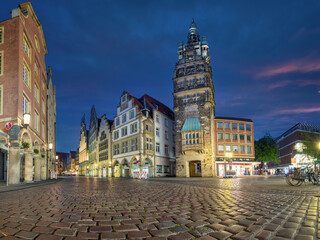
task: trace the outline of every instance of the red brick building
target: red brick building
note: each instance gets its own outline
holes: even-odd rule
[[[313,165],[314,160],[303,153],[303,143],[305,139],[306,134],[320,136],[320,127],[304,123],[298,123],[289,129],[281,135],[276,139],[277,147],[279,150],[279,156],[280,164],[276,166],[269,167],[269,169],[278,169],[286,173],[288,172],[290,168],[299,167],[309,165]]]
[[[250,119],[239,118],[221,117],[216,117],[214,121],[215,136],[216,166],[218,176],[224,176],[225,168],[235,171],[237,176],[254,174],[255,169],[259,166],[260,162],[254,162],[255,157],[254,146],[254,134],[253,121]],[[232,154],[230,157],[230,153]]]
[[[11,139],[12,145],[10,149],[9,174],[9,183],[15,184],[24,181],[28,182],[42,180],[48,178],[47,160],[49,149],[47,141],[47,121],[46,117],[47,105],[47,75],[45,61],[45,55],[48,53],[41,24],[36,15],[30,2],[20,4],[16,9],[11,10],[12,16],[10,19],[0,22],[0,91],[1,95],[0,100],[0,130],[6,134],[5,124],[9,122],[20,127],[24,124],[24,113],[30,113],[30,124],[27,129],[23,128]],[[23,150],[21,161],[20,160],[20,151],[22,142],[28,143],[29,147]],[[5,151],[9,149],[2,149]]]

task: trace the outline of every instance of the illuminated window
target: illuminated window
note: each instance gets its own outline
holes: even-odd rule
[[[26,85],[30,88],[30,71],[24,62],[23,67],[23,79]]]
[[[225,133],[225,140],[230,140],[230,133]]]
[[[190,95],[185,95],[183,98],[184,103],[194,102],[198,102],[200,99],[200,94],[198,93]]]
[[[218,133],[217,136],[218,140],[223,140],[223,133]]]
[[[245,152],[245,146],[244,145],[240,145],[240,152]]]
[[[238,152],[238,145],[233,145],[233,152]]]
[[[225,147],[226,151],[230,152],[231,150],[231,145],[226,145]]]
[[[25,53],[28,57],[29,59],[30,57],[30,46],[26,38],[27,37],[24,37],[23,42],[23,48]]]
[[[218,151],[224,151],[224,145],[218,145]]]

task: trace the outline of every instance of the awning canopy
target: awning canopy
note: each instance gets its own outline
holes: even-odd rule
[[[181,132],[193,131],[202,130],[202,128],[198,118],[187,118],[185,121],[183,126]]]

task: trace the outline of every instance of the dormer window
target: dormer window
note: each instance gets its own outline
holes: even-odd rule
[[[125,96],[122,96],[121,101],[123,103],[127,101],[127,95],[123,95]]]

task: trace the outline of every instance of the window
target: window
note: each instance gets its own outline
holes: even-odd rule
[[[40,99],[39,100],[40,96],[39,98],[40,93],[39,88],[36,83],[35,85],[35,98],[38,103],[39,103]]]
[[[244,130],[244,124],[239,124],[239,130]]]
[[[175,126],[173,122],[172,125],[172,130],[175,130]]]
[[[156,152],[159,153],[160,153],[160,143],[156,143]]]
[[[3,43],[4,41],[4,27],[0,27],[0,43]]]
[[[157,165],[157,173],[162,173],[162,165]]]
[[[35,72],[37,76],[39,73],[39,68],[37,63],[35,63]]]
[[[146,130],[152,132],[152,126],[147,124],[146,125]]]
[[[175,134],[172,134],[172,140],[174,144],[175,142]]]
[[[132,139],[131,142],[131,151],[135,151],[138,150],[138,138],[134,139]]]
[[[185,103],[194,102],[198,102],[200,99],[200,95],[198,92],[197,94],[187,95],[186,94],[183,98],[183,102]],[[189,81],[188,86],[193,86],[194,84],[194,80],[186,80]]]
[[[217,136],[218,136],[218,140],[223,140],[223,133],[218,133]]]
[[[230,152],[231,150],[231,145],[226,145],[225,147],[226,151]]]
[[[222,130],[223,126],[223,123],[221,122],[217,122],[217,128],[221,128]]]
[[[167,145],[165,145],[165,154],[168,155],[169,155],[169,146]]]
[[[160,123],[160,119],[158,114],[156,114],[156,122],[159,123]]]
[[[229,122],[225,122],[225,129],[230,129],[230,123]]]
[[[128,142],[123,142],[122,145],[122,153],[124,153],[128,152]]]
[[[238,145],[233,145],[233,152],[238,152]]]
[[[252,153],[252,147],[251,146],[247,146],[247,153]]]
[[[127,127],[123,127],[125,128],[122,128],[122,136],[121,134],[122,137],[127,135]]]
[[[44,99],[42,97],[42,108],[43,114],[45,114],[45,110],[46,108]]]
[[[120,120],[118,116],[116,119],[116,126],[118,126],[120,124]]]
[[[245,152],[245,146],[244,145],[240,145],[240,152]]]
[[[121,99],[122,103],[126,102],[127,98],[127,95],[124,95],[124,97],[123,95]]]
[[[245,140],[245,136],[242,134],[240,134],[240,141],[244,141]]]
[[[115,131],[114,134],[114,139],[118,139],[119,137],[119,131]]]
[[[43,121],[42,123],[42,137],[44,140],[45,136],[45,125]]]
[[[251,142],[251,135],[247,135],[247,142]]]
[[[225,140],[230,140],[230,133],[225,133]]]
[[[133,119],[134,117],[134,110],[130,111],[130,119]]]
[[[3,56],[3,51],[0,51],[0,76],[3,75],[3,69],[4,69],[3,64],[3,60],[4,56],[3,58],[4,54]]]
[[[123,104],[120,108],[120,111],[122,111],[128,108],[128,103],[125,103],[127,104]]]
[[[232,128],[233,130],[237,130],[238,126],[237,127],[237,123],[232,123]]]
[[[169,166],[165,165],[164,166],[164,173],[169,173],[170,171]]]
[[[3,85],[0,85],[0,115],[4,114],[3,113]]]
[[[165,131],[165,139],[168,140],[168,131]]]
[[[150,138],[146,138],[146,146],[147,150],[152,150],[152,139]]]
[[[30,103],[28,99],[24,96],[23,97],[23,114],[28,113],[30,113]]]
[[[165,118],[165,126],[168,127],[168,120],[169,119]]]
[[[46,80],[44,76],[43,78],[42,85],[43,91],[47,90],[46,89]]]
[[[126,114],[122,115],[122,123],[125,123],[126,121]]]
[[[246,125],[246,129],[247,131],[251,131],[251,125],[247,124]]]
[[[175,147],[172,147],[173,156],[176,156]]]
[[[34,121],[35,126],[35,130],[39,132],[39,120],[40,120],[38,112],[35,111],[35,123]]]
[[[236,141],[238,140],[238,134],[233,134],[233,140]]]
[[[198,132],[194,132],[192,133],[191,133],[183,135],[184,137],[183,141],[185,141],[185,144],[199,144],[200,142],[200,133]]]
[[[29,59],[30,57],[30,46],[26,38],[27,37],[24,37],[23,42],[23,48],[25,53],[28,57]]]
[[[137,128],[137,122],[130,125],[130,132],[133,133],[137,132],[138,131]]]
[[[224,145],[218,145],[218,151],[224,151]]]
[[[30,88],[30,71],[25,63],[23,65],[23,79],[27,86]]]
[[[156,136],[160,137],[160,132],[159,128],[156,128]]]
[[[119,144],[115,144],[114,147],[114,155],[120,154],[119,153]]]

